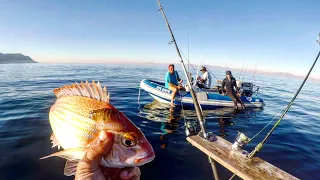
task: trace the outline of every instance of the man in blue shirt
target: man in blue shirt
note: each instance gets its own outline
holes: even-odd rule
[[[184,82],[180,78],[177,71],[174,70],[174,65],[172,64],[171,63],[168,67],[168,71],[165,76],[165,87],[171,90],[172,92],[171,96],[171,100],[170,104],[173,108],[175,106],[173,102],[173,101],[178,90],[184,90],[184,87],[178,84]]]

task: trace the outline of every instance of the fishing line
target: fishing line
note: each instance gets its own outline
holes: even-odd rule
[[[250,139],[248,142],[249,143],[254,139],[263,131],[273,122],[276,118],[277,117],[280,115],[283,110],[281,111],[277,114],[275,116],[270,122],[266,125],[257,133],[251,138]]]
[[[139,111],[137,115],[140,117],[145,118],[147,118],[147,115],[154,116],[156,116],[152,113],[144,112],[142,108],[141,109],[140,99],[141,91],[141,87],[139,87],[138,98],[138,111]]]
[[[138,98],[138,104],[140,108],[140,95],[141,87],[139,87]]]
[[[258,66],[258,62],[256,62],[256,64],[254,72],[253,81],[252,83],[253,85],[255,80],[257,67]]]
[[[183,116],[184,120],[184,126],[182,127],[186,127],[186,121],[184,109],[182,101],[182,97],[180,93],[179,92],[180,97],[180,101],[182,109]],[[187,147],[186,145],[187,143],[186,141],[185,143],[184,147],[185,146],[183,150],[180,154],[180,156],[184,153]]]
[[[248,156],[249,159],[253,158],[261,149],[266,141],[271,135],[272,133],[279,124],[280,122],[283,118],[289,109],[300,92],[309,76],[313,69],[320,55],[320,50],[314,62],[305,78],[294,96],[290,102],[287,107],[284,111],[281,116],[273,127],[267,135],[255,148]],[[317,39],[317,42],[320,46],[320,32],[319,35]],[[233,174],[233,175],[229,180],[233,179],[234,176],[235,178],[235,174]]]
[[[180,97],[180,101],[182,109],[183,116],[184,120],[184,127],[186,125],[186,121],[184,109],[182,101],[182,97],[180,93],[179,92]]]
[[[284,110],[282,110],[278,112],[270,122],[266,125],[257,133],[251,138],[250,139],[248,142],[249,143],[250,142],[255,138],[263,131],[276,119],[279,115],[283,113]],[[287,83],[288,85],[288,82]]]
[[[241,71],[239,77],[239,81],[241,78],[242,74],[244,67],[244,66],[246,62],[246,59],[244,63],[243,63]]]
[[[189,71],[189,64],[190,66],[189,57],[189,31],[188,33],[188,63],[189,61],[188,66],[188,73]]]
[[[251,138],[250,139],[248,142],[249,143],[255,138],[263,131],[280,115],[280,113],[281,115],[284,110],[280,110],[268,124],[266,125],[257,133]],[[290,83],[287,81],[286,85],[287,85]]]
[[[194,71],[196,71],[196,70],[192,64],[190,63],[189,58],[187,58],[183,52],[181,52],[182,54],[188,62]],[[188,71],[189,73],[189,70]]]
[[[141,86],[140,88],[139,86],[138,99],[138,109],[139,113],[137,114],[140,118],[141,116],[138,114],[143,113],[140,106],[141,106],[140,101],[140,100]]]
[[[195,84],[193,86],[194,88],[197,84],[197,80],[198,82],[197,78],[199,73],[200,65],[199,63],[197,69],[196,73],[196,77]],[[201,55],[200,53],[199,60]]]
[[[320,50],[313,64],[305,78],[299,88],[294,96],[290,102],[287,107],[284,111],[281,116],[270,131],[267,135],[255,148],[249,155],[248,157],[251,158],[261,149],[263,145],[270,136],[275,129],[279,124],[280,122],[288,111],[291,106],[296,98],[300,92],[309,76],[313,69],[320,55]]]
[[[184,64],[183,59],[182,57],[176,41],[170,26],[163,9],[160,3],[160,0],[157,0],[159,8],[160,8],[159,11],[161,11],[167,27],[170,33],[172,39],[170,40],[174,43],[175,47],[177,53],[180,58],[180,61],[186,77],[188,83],[191,84],[188,73],[187,74],[186,68]],[[207,135],[206,130],[203,123],[203,116],[201,110],[201,108],[199,108],[200,105],[197,99],[193,90],[193,88],[190,88],[190,93],[192,97],[195,107],[197,114],[197,115],[203,136],[206,140],[208,137],[208,133]]]
[[[184,109],[182,101],[182,97],[180,93],[179,93],[181,101],[180,101],[182,109],[183,116],[184,120],[184,126],[181,127],[181,130],[183,127],[183,129],[187,128],[187,123]],[[185,146],[189,143],[185,142],[184,144],[184,148],[180,154],[180,156],[184,153],[187,148],[187,146]],[[202,115],[203,117],[203,111],[200,103],[199,106],[201,110]],[[205,123],[205,118],[203,118],[203,119]]]
[[[187,58],[183,52],[181,52],[182,54],[191,66],[194,71],[197,71],[191,63],[190,64],[189,58]],[[216,80],[218,80],[218,78],[213,74],[215,73],[211,73],[213,72],[208,68],[207,69],[210,73],[211,74],[213,75]],[[204,64],[200,59],[201,64],[204,66]],[[189,73],[189,70],[188,71]]]
[[[246,71],[245,69],[244,73],[242,77],[242,82],[247,71],[248,65],[247,63],[246,67]]]
[[[237,174],[233,174],[232,177],[229,178],[229,180],[232,180],[236,175]]]
[[[218,82],[218,78],[211,72],[209,68],[205,68],[210,72],[210,75],[211,73],[214,77]],[[200,61],[204,67],[204,63],[200,60]]]

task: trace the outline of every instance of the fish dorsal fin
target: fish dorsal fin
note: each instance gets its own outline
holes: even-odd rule
[[[125,129],[125,125],[124,124],[120,122],[120,118],[119,113],[115,110],[108,108],[101,108],[103,109],[99,109],[90,111],[89,116],[89,118],[93,120],[99,125],[101,129],[115,130],[120,131]]]
[[[97,85],[93,80],[91,84],[86,81],[85,83],[81,82],[79,85],[76,81],[75,83],[70,85],[66,85],[56,89],[54,89],[54,92],[57,97],[58,98],[64,96],[82,96],[91,98],[99,100],[104,102],[109,103],[109,99],[110,95],[107,91],[106,85],[103,89],[99,81],[98,81]]]

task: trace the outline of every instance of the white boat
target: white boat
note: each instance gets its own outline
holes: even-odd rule
[[[230,107],[234,107],[234,104],[231,98],[225,95],[221,94],[218,90],[214,89],[202,89],[196,88],[198,89],[194,89],[197,99],[200,104],[202,108],[207,108]],[[171,95],[172,91],[166,88],[164,83],[156,81],[149,79],[143,79],[140,84],[140,88],[144,90],[149,93],[149,95],[159,102],[169,104],[171,100]],[[260,98],[256,97],[252,97],[252,93],[244,93],[240,98],[247,108],[261,108],[265,105],[264,101]],[[176,105],[190,106],[194,106],[194,104],[190,92],[184,91],[178,91],[174,101]],[[241,106],[239,103],[238,105],[240,108]],[[249,88],[246,86],[247,90]],[[252,87],[251,90],[252,92]]]

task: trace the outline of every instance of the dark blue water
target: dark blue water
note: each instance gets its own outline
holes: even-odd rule
[[[94,65],[40,64],[21,64],[17,65],[0,65],[0,179],[74,179],[63,175],[63,171],[65,160],[58,158],[52,158],[44,160],[39,160],[40,157],[56,152],[56,149],[51,149],[50,139],[51,131],[48,119],[48,113],[56,98],[52,90],[63,85],[88,80],[99,80],[103,85],[107,85],[108,89],[111,94],[111,104],[127,115],[145,134],[153,146],[156,154],[156,159],[150,163],[141,167],[142,175],[141,179],[213,179],[211,169],[206,156],[186,142],[183,128],[184,118],[191,119],[196,119],[195,110],[173,109],[155,102],[146,92],[141,90],[140,107],[138,101],[139,83],[144,78],[150,78],[162,80],[166,70],[166,65],[154,67],[127,65],[112,65],[98,64]],[[286,116],[269,139],[258,156],[278,167],[301,179],[320,179],[320,136],[319,131],[320,111],[319,84],[307,83]],[[233,142],[238,130],[251,137],[261,129],[281,111],[291,99],[302,80],[292,80],[283,77],[256,76],[256,84],[260,86],[260,96],[266,103],[266,107],[262,109],[252,109],[245,112],[235,113],[229,109],[204,110],[208,130]],[[263,139],[267,132],[263,132],[244,149],[251,151],[257,143]],[[228,179],[232,174],[219,166],[221,179]],[[222,74],[215,74],[222,79]],[[181,70],[179,76],[183,76]]]

